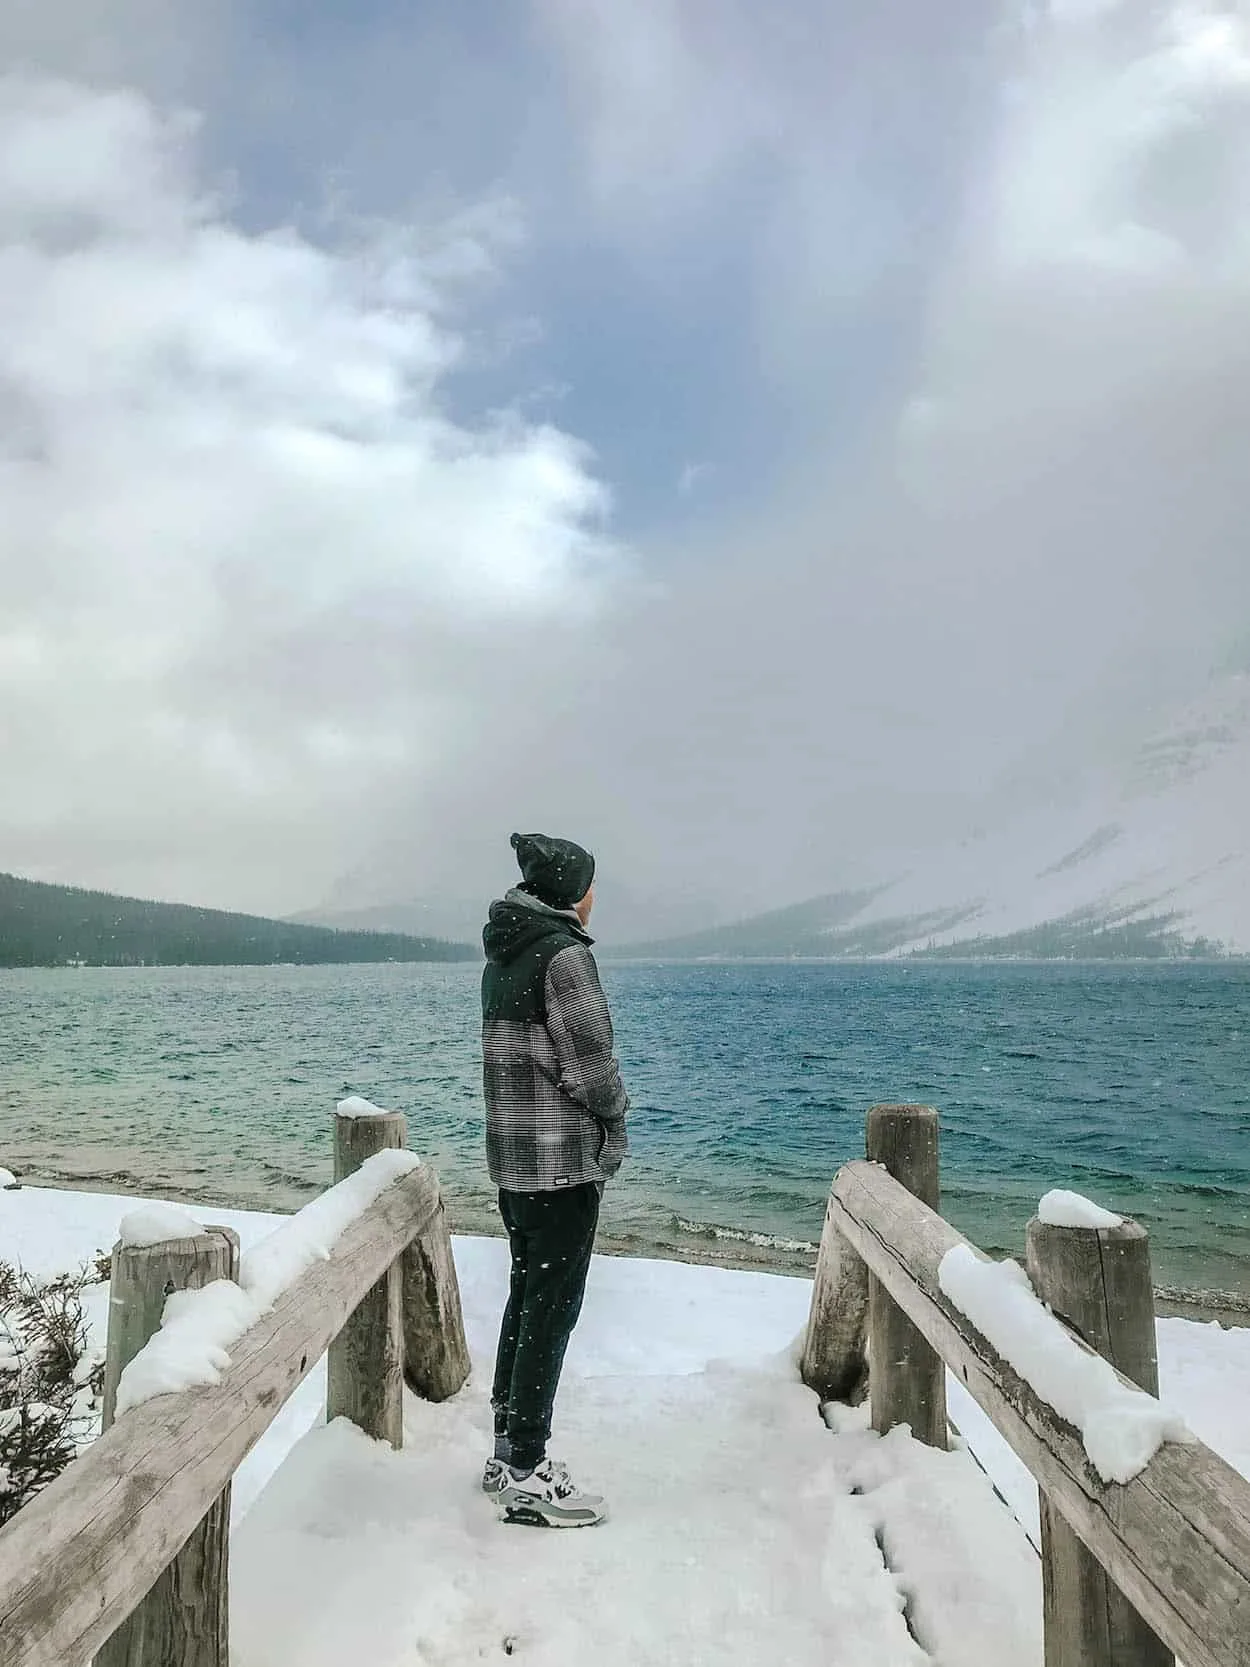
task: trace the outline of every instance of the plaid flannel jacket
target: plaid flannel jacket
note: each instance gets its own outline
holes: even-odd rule
[[[489,960],[483,976],[483,1083],[487,1114],[486,1139],[490,1177],[500,1189],[526,1192],[552,1190],[592,1182],[602,1183],[616,1173],[628,1149],[625,1124],[629,1102],[614,1055],[613,1027],[588,937],[572,914],[553,909],[515,890],[493,908],[484,936]]]

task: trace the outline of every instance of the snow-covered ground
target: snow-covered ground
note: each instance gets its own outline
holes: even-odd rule
[[[242,1667],[316,1667],[356,1660],[374,1667],[455,1667],[508,1654],[543,1667],[592,1657],[604,1667],[749,1662],[887,1667],[935,1661],[955,1667],[1029,1667],[1042,1661],[1040,1572],[1033,1549],[968,1452],[932,1453],[898,1430],[882,1441],[867,1430],[864,1412],[835,1409],[828,1429],[792,1363],[811,1297],[808,1280],[641,1260],[595,1258],[584,1316],[569,1351],[554,1446],[578,1476],[608,1492],[613,1514],[604,1528],[568,1534],[502,1527],[476,1485],[489,1443],[488,1371],[506,1284],[506,1247],[498,1240],[458,1237],[454,1243],[475,1373],[463,1393],[442,1407],[407,1401],[405,1451],[395,1454],[342,1423],[323,1426],[324,1367],[313,1372],[237,1474],[232,1576],[233,1659]],[[1250,1473],[1250,1334],[1167,1319],[1159,1327],[1163,1389],[1201,1436]],[[74,1266],[111,1246],[132,1199],[30,1188],[0,1194],[0,1254],[42,1274]],[[951,1413],[1002,1493],[1036,1534],[1036,1489],[979,1413],[952,1383]],[[227,1210],[199,1210],[201,1218],[236,1227],[245,1252],[283,1219]],[[103,1327],[108,1293],[95,1287],[91,1319]]]

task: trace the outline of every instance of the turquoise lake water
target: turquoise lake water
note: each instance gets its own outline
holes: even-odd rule
[[[603,962],[631,1099],[631,1158],[604,1206],[604,1242],[612,1248],[810,1270],[830,1180],[840,1163],[863,1152],[863,1113],[874,1100],[925,1100],[942,1112],[943,1213],[989,1251],[1019,1253],[1025,1224],[1043,1190],[1070,1186],[1148,1225],[1158,1284],[1190,1292],[1228,1292],[1250,1303],[1250,966],[1243,964],[675,964]],[[329,1182],[332,1106],[350,1092],[408,1113],[410,1143],[437,1163],[456,1225],[467,1231],[498,1230],[482,1152],[476,966],[448,966],[0,971],[0,1162],[33,1182],[153,1192],[268,1209],[293,1209]]]

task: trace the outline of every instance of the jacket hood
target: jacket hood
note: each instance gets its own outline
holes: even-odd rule
[[[571,940],[590,945],[593,941],[572,911],[555,908],[527,893],[513,888],[504,898],[491,904],[482,939],[487,961],[505,966],[536,942],[555,933],[566,933]]]

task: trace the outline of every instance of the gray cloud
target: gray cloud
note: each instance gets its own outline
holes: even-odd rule
[[[6,603],[0,630],[5,862],[17,869],[139,889],[293,909],[325,886],[369,831],[393,784],[446,761],[502,671],[554,626],[591,618],[618,565],[602,528],[608,497],[570,436],[505,414],[468,428],[447,418],[439,396],[462,345],[445,312],[459,279],[492,266],[491,217],[482,214],[431,245],[393,233],[332,251],[289,233],[250,237],[232,226],[197,182],[191,132],[137,95],[11,76],[0,88],[0,271],[6,302],[0,329],[0,388],[15,420],[0,447],[0,575]]]
[[[7,5],[0,14],[0,61],[8,70],[25,74],[67,77],[98,88],[132,86],[163,98],[193,98],[210,84],[240,13],[233,0],[221,0],[209,7],[188,7],[177,0],[58,0],[56,5]]]

